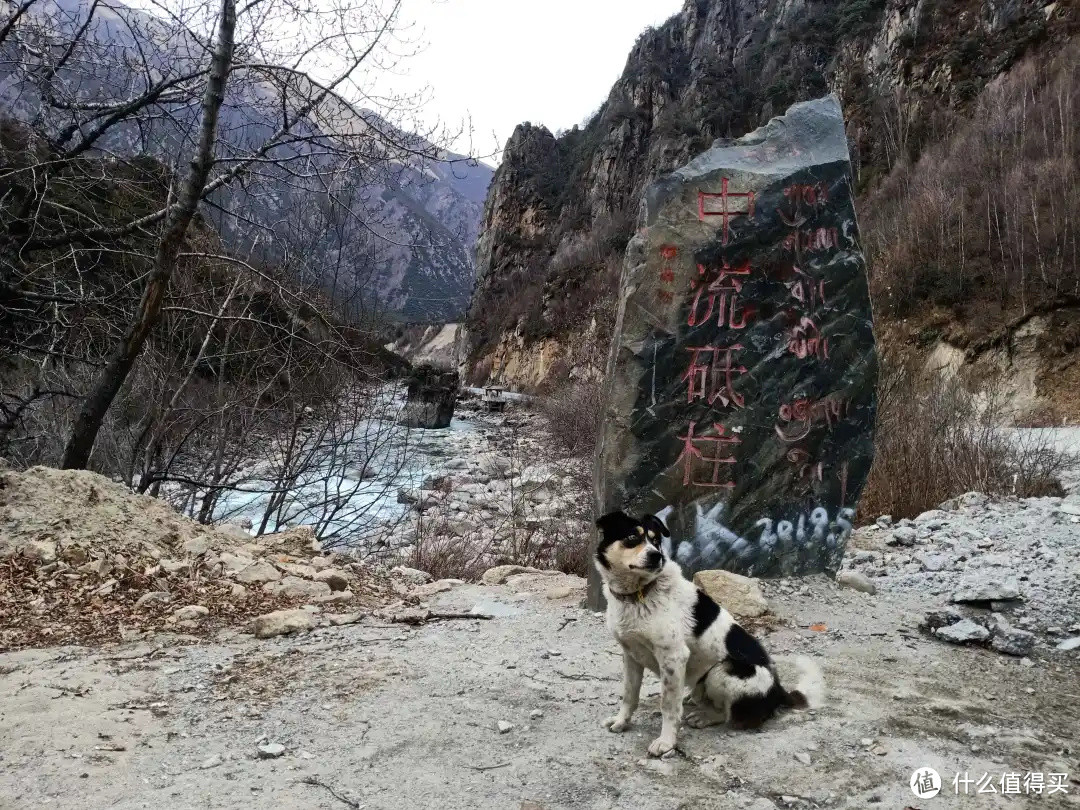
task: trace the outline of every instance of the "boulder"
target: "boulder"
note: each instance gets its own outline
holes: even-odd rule
[[[245,585],[276,582],[281,579],[282,575],[274,565],[263,560],[259,560],[250,563],[236,572],[234,576],[237,582]]]
[[[306,600],[330,594],[330,587],[325,583],[301,578],[289,575],[278,581],[267,582],[262,586],[265,592],[290,599],[301,599]]]
[[[983,626],[970,619],[964,619],[956,623],[934,630],[935,635],[943,640],[956,644],[986,641],[990,636],[990,631]]]
[[[876,586],[863,574],[857,571],[851,570],[844,570],[839,573],[837,577],[837,583],[842,587],[851,589],[873,595],[876,594]]]
[[[915,528],[908,526],[899,526],[892,530],[889,540],[886,541],[888,545],[912,546],[916,543],[917,534]]]
[[[637,231],[627,248],[616,305],[598,460],[597,495],[601,512],[623,508],[632,514],[661,513],[679,541],[674,553],[685,574],[720,569],[742,574],[788,576],[839,569],[872,458],[877,365],[865,261],[860,248],[845,124],[839,101],[831,96],[795,105],[754,132],[734,141],[720,141],[679,169],[658,179],[643,194]],[[590,582],[590,605],[600,606],[599,579]]]
[[[170,575],[177,575],[186,574],[190,568],[190,563],[185,560],[178,561],[167,558],[162,558],[157,562],[163,572]]]
[[[253,564],[254,560],[249,556],[245,555],[243,556],[227,552],[222,552],[218,559],[224,573],[229,574],[234,574]]]
[[[351,590],[346,589],[341,591],[335,591],[319,595],[312,598],[313,603],[321,605],[326,604],[343,604],[353,601],[354,595]]]
[[[279,570],[288,575],[308,579],[314,579],[316,575],[316,570],[311,566],[297,563],[285,562],[279,562],[275,564]]]
[[[195,557],[199,557],[205,554],[211,549],[208,540],[204,537],[194,537],[184,542],[182,548],[185,554]]]
[[[1016,576],[999,577],[992,574],[977,574],[964,580],[950,598],[953,603],[981,603],[1013,601],[1020,598],[1020,594]]]
[[[52,564],[58,559],[56,542],[43,540],[30,540],[21,548],[21,555],[29,559],[42,565]]]
[[[262,615],[253,620],[253,630],[256,638],[267,638],[309,630],[313,627],[314,618],[311,612],[300,609],[281,610]]]
[[[442,579],[423,585],[417,586],[410,591],[409,595],[418,599],[424,599],[441,592],[445,592],[451,590],[458,585],[464,584],[464,580],[454,579]]]
[[[160,591],[151,591],[145,593],[138,598],[134,604],[135,609],[140,609],[149,604],[166,604],[170,602],[172,598],[168,592]]]
[[[209,609],[201,605],[188,605],[175,610],[172,617],[177,621],[199,621],[203,618],[209,615]]]
[[[407,389],[407,401],[401,423],[409,428],[432,429],[443,429],[449,426],[453,416],[460,380],[457,372],[452,370],[442,370],[430,365],[421,365],[414,368],[410,374]]]
[[[928,629],[933,630],[960,622],[965,617],[958,611],[951,608],[944,608],[927,612],[921,624]]]
[[[533,568],[519,565],[500,565],[487,569],[481,576],[481,583],[487,585],[499,585],[504,584],[509,577],[519,574],[526,573],[542,573],[540,569]]]
[[[314,573],[313,578],[316,582],[322,582],[327,584],[332,591],[345,591],[349,586],[352,580],[350,576],[339,569],[325,568]]]
[[[1031,653],[1035,645],[1035,635],[1031,632],[1013,627],[998,614],[994,614],[992,630],[991,647],[999,652],[1023,658]]]
[[[942,571],[952,566],[952,559],[944,554],[937,554],[922,552],[914,554],[914,560],[921,566],[923,571],[934,572]]]
[[[707,570],[697,572],[693,578],[694,583],[704,591],[716,602],[737,617],[750,618],[760,616],[769,611],[769,605],[756,580],[723,570]]]
[[[400,565],[390,569],[390,575],[411,585],[421,585],[432,581],[432,577],[429,573],[410,567]]]

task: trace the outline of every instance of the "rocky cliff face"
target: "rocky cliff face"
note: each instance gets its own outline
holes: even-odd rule
[[[473,378],[493,376],[514,384],[533,386],[602,368],[621,253],[633,229],[642,190],[651,180],[683,163],[718,138],[737,137],[782,112],[791,103],[835,92],[844,105],[859,192],[869,189],[897,165],[914,160],[928,143],[941,138],[985,87],[1027,53],[1053,51],[1078,29],[1078,12],[1068,4],[1024,0],[687,0],[681,12],[659,27],[643,32],[603,106],[587,125],[555,136],[542,127],[523,123],[512,135],[488,193],[477,254],[477,283],[468,318]],[[544,364],[533,361],[541,347],[548,357]]]

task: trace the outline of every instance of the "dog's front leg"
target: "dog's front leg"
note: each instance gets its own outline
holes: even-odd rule
[[[620,709],[617,714],[605,719],[604,726],[613,732],[618,733],[625,731],[629,726],[631,718],[638,705],[639,696],[643,673],[643,666],[630,655],[629,651],[624,648],[623,653],[624,672],[623,677],[623,694]]]
[[[683,696],[686,667],[690,652],[684,648],[680,650],[658,651],[657,655],[662,684],[661,699],[662,726],[660,735],[648,746],[648,753],[653,756],[660,756],[672,750],[676,745],[678,730],[682,718]]]

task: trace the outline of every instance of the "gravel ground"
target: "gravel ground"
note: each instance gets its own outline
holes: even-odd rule
[[[876,596],[841,588],[822,576],[767,585],[777,620],[764,638],[780,657],[808,653],[822,662],[829,685],[827,704],[816,711],[788,713],[757,733],[685,729],[677,757],[647,760],[644,750],[659,726],[658,683],[647,675],[642,707],[630,732],[615,736],[599,726],[618,698],[620,661],[602,617],[578,607],[583,585],[553,590],[537,575],[520,575],[499,586],[458,585],[431,598],[431,608],[448,612],[478,609],[496,615],[492,620],[449,621],[410,629],[373,620],[263,642],[234,631],[209,642],[162,635],[147,641],[98,649],[58,648],[0,654],[0,807],[81,808],[434,808],[548,808],[651,808],[916,807],[1000,807],[1006,798],[998,795],[953,795],[952,774],[1079,773],[1076,729],[1080,727],[1080,651],[1062,652],[1040,643],[1027,661],[987,649],[948,645],[917,629],[928,600],[924,590],[885,583]],[[938,769],[947,784],[938,799],[916,800],[909,788],[911,772],[926,765]],[[1070,782],[1066,794],[1009,797],[1011,806],[1080,807],[1080,784]]]

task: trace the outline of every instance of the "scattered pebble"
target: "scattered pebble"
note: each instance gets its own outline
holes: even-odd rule
[[[258,746],[257,749],[259,758],[269,759],[281,757],[286,750],[284,745],[277,743],[265,743]]]

